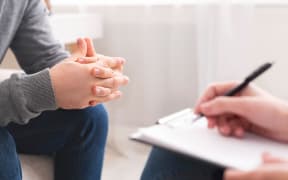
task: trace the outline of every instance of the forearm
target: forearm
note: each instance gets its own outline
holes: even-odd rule
[[[8,79],[0,83],[0,120],[0,126],[6,126],[8,123],[13,122],[21,124],[26,123],[31,119],[37,116],[42,112],[46,110],[54,110],[57,108],[56,105],[48,68],[38,73],[29,75],[23,74],[14,74]]]

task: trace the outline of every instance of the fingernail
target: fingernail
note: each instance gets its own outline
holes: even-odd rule
[[[79,58],[78,57],[77,62],[81,63],[85,61],[83,58]]]
[[[125,76],[124,78],[124,82],[127,83],[130,81],[129,77]]]
[[[96,68],[95,70],[94,68],[94,74],[96,75],[100,75],[101,74],[101,70]]]
[[[119,97],[123,94],[121,92],[117,92],[116,95],[118,97]]]
[[[79,48],[83,48],[83,42],[82,44],[83,39],[81,38],[80,37],[77,41],[77,45],[81,47]]]
[[[96,95],[101,95],[102,90],[101,89],[101,88],[96,87],[95,90]]]
[[[80,44],[81,39],[79,37],[77,40],[77,45],[81,45]]]
[[[81,39],[81,43],[80,44],[82,48],[86,46],[84,44],[85,42],[85,41],[82,37]]]
[[[125,64],[126,63],[126,59],[122,58],[121,57],[122,64]]]
[[[121,59],[116,60],[118,61],[118,64],[123,64],[125,62]]]
[[[125,59],[120,57],[117,57],[117,63],[122,64],[126,63],[125,62]]]

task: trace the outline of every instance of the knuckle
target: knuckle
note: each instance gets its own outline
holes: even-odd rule
[[[213,83],[209,83],[207,87],[208,90],[213,89],[214,89],[221,84],[223,83],[219,82],[211,82]]]

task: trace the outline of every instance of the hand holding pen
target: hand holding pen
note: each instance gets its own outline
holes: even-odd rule
[[[239,86],[240,82],[226,82],[222,83],[216,83],[210,86],[204,93],[195,107],[195,113],[200,114],[204,114],[208,121],[208,128],[217,128],[222,135],[229,136],[243,137],[245,132],[250,132],[281,141],[288,141],[288,104],[264,91],[254,85],[248,83],[244,88],[232,97],[224,96],[223,95],[232,89]]]
[[[224,93],[218,95],[223,96],[233,96],[239,93],[249,85],[249,83],[256,79],[259,76],[271,67],[272,67],[273,64],[271,63],[266,63],[262,65],[254,71],[248,76],[244,79],[244,81],[233,87],[232,87],[224,92]],[[198,117],[197,117],[192,121],[196,121],[198,120],[205,116],[204,115],[203,113],[199,113]]]

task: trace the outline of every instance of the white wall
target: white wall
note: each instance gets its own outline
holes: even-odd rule
[[[275,66],[264,77],[260,79],[259,84],[266,88],[274,94],[280,97],[284,98],[288,100],[288,36],[288,6],[281,6],[279,5],[270,7],[268,6],[264,6],[257,8],[255,16],[254,30],[252,38],[253,45],[251,50],[253,53],[251,59],[254,64],[264,59],[271,60],[276,62]]]

